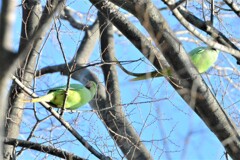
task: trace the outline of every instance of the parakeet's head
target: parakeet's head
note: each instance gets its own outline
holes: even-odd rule
[[[96,94],[97,88],[97,86],[95,82],[91,81],[87,82],[88,83],[84,86],[88,89],[89,89],[92,95],[92,97]]]

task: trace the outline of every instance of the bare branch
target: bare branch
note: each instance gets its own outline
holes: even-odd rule
[[[236,14],[236,15],[240,17],[240,9],[237,4],[232,1],[234,0],[224,0],[224,1]]]
[[[61,13],[61,18],[65,20],[68,20],[73,27],[79,30],[83,30],[83,31],[87,30],[89,26],[85,24],[83,24],[77,21],[73,16],[73,14],[77,11],[75,11],[69,7],[65,7],[62,14]]]
[[[85,159],[73,154],[66,151],[61,150],[51,146],[48,146],[37,143],[32,142],[18,139],[10,138],[5,138],[4,141],[5,144],[12,145],[16,147],[24,147],[30,149],[31,149],[45,153],[51,154],[51,155],[65,159],[78,160],[85,160]]]
[[[213,0],[211,0],[211,16],[210,23],[211,21],[211,26],[213,26],[214,22],[214,15],[215,5],[215,1]]]
[[[10,42],[12,38],[12,34],[13,24],[15,21],[15,10],[16,2],[14,1],[8,1],[4,0],[3,2],[2,0],[2,6],[0,18],[0,39],[1,45],[0,43],[0,48],[3,48],[7,50],[12,50],[12,43],[8,43]]]
[[[120,94],[120,90],[118,82],[117,72],[115,66],[106,64],[106,65],[101,66],[104,74],[105,83],[107,92],[107,98],[109,105],[104,107],[109,107],[109,109],[101,112],[100,116],[104,121],[108,128],[110,133],[124,154],[128,159],[152,159],[150,154],[145,147],[140,141],[139,136],[133,131],[128,128],[130,128],[129,123],[125,117],[125,115],[122,110],[122,107],[117,104],[121,104]],[[98,15],[100,23],[101,47],[101,56],[103,62],[110,62],[115,60],[114,45],[113,32],[113,28],[112,24],[99,13]]]
[[[71,61],[71,64],[72,62],[74,66],[76,64],[81,65],[85,65],[88,61],[93,51],[97,41],[99,38],[99,26],[97,18],[94,23],[90,26],[88,28],[86,31],[81,43],[75,55]]]
[[[0,100],[1,104],[0,111],[0,159],[3,159],[3,144],[4,128],[5,117],[7,102],[7,87],[9,78],[10,66],[16,57],[12,50],[12,39],[12,32],[13,28],[12,27],[13,23],[15,20],[15,7],[16,3],[15,1],[11,1],[4,0],[1,4],[0,23],[0,61],[1,65],[0,76],[0,87],[1,85],[0,92]]]

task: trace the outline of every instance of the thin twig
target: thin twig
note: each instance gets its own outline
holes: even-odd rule
[[[214,23],[213,24],[214,18],[214,10],[215,8],[214,7],[215,3],[214,5],[214,0],[211,0],[211,19],[210,19],[212,27]]]
[[[11,145],[18,146],[22,147],[36,150],[42,152],[50,154],[64,159],[79,160],[85,160],[85,159],[73,154],[56,148],[51,146],[48,146],[37,143],[32,142],[18,139],[10,138],[5,138],[4,141],[5,144],[9,144]]]

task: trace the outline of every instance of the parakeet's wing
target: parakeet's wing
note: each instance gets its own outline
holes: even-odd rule
[[[73,90],[77,90],[82,89],[85,87],[83,85],[77,84],[70,84],[69,87],[69,91],[70,89]],[[67,85],[62,86],[56,87],[50,89],[49,92],[52,92],[58,90],[66,90]]]
[[[65,104],[65,108],[70,110],[74,110],[84,105],[90,101],[92,99],[96,92],[97,86],[95,82],[90,81],[85,86],[78,84],[70,84],[69,88],[68,93],[67,99]],[[55,99],[50,102],[54,104],[59,108],[61,108],[62,107],[65,95],[65,93],[66,85],[64,86],[56,87],[50,90],[52,91],[49,92],[57,94]]]
[[[78,86],[72,85],[71,87],[75,89],[70,90],[69,99],[68,98],[69,103],[70,101],[72,102],[71,107],[70,107],[67,109],[73,110],[78,108],[89,102],[93,98],[96,93],[97,89],[97,86],[95,82],[91,81],[90,81],[85,85],[87,86]]]
[[[203,54],[205,50],[205,48],[203,47],[199,47],[194,49],[190,52],[189,51],[189,55],[190,57],[192,62],[197,69],[198,69],[199,73],[205,72],[204,71],[204,69],[202,69],[204,65],[205,61],[203,59]]]

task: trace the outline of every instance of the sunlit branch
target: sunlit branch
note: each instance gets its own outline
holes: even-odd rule
[[[233,11],[237,14],[236,15],[240,17],[240,8],[238,6],[239,4],[234,3],[233,0],[224,0],[224,1],[232,10]]]
[[[77,19],[73,17],[73,14],[79,14],[81,13],[76,13],[78,12],[74,10],[69,7],[65,7],[64,10],[64,12],[62,13],[60,18],[65,20],[69,21],[69,22],[72,26],[73,27],[79,30],[83,30],[83,31],[87,30],[89,26],[86,24],[81,23],[76,20]]]
[[[187,21],[196,27],[206,32],[207,33],[214,39],[220,43],[228,47],[231,47],[237,50],[238,50],[238,47],[237,47],[221,32],[214,27],[209,25],[208,24],[197,17],[195,16],[190,12],[183,7],[179,6],[178,10]]]

